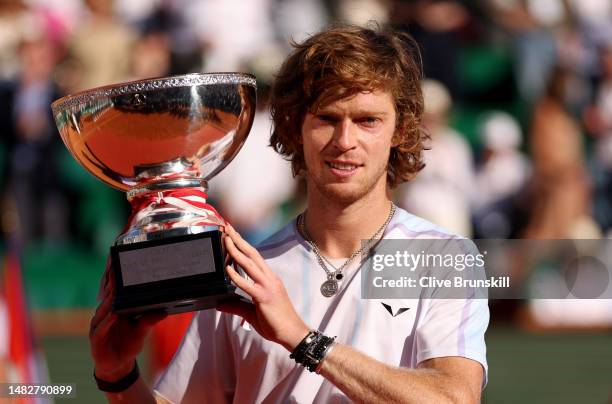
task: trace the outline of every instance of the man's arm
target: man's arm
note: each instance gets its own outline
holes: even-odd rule
[[[151,389],[140,376],[135,383],[123,392],[119,393],[105,393],[108,403],[131,403],[154,404],[171,404],[171,403],[159,395],[154,393]]]
[[[337,343],[321,364],[320,374],[329,380],[352,399],[361,402],[400,402],[404,403],[427,402],[473,403],[479,401],[483,375],[483,370],[481,364],[470,359],[459,357],[443,357],[426,360],[419,364],[417,369],[398,368],[389,366],[347,346]],[[228,303],[218,309],[244,317],[262,337],[281,344],[291,353],[310,330],[296,312],[281,281],[269,268],[259,253],[251,246],[229,225],[225,242],[231,256],[246,272],[252,281],[247,280],[239,275],[232,267],[227,266],[227,273],[236,285],[252,297],[254,305],[241,302]]]
[[[157,400],[157,396],[154,396],[152,391],[149,386],[145,383],[140,376],[134,384],[124,391],[120,393],[105,393],[107,399],[109,403],[133,403],[152,404],[165,403],[165,401]]]
[[[89,336],[92,354],[95,366],[94,372],[96,377],[107,382],[117,382],[129,374],[133,369],[136,359],[144,344],[144,339],[153,325],[166,317],[166,313],[156,313],[146,314],[135,320],[119,315],[112,311],[112,303],[115,288],[114,279],[107,264],[107,269],[102,279],[101,292],[102,301],[98,307],[91,321]],[[119,393],[105,393],[109,403],[157,403],[151,388],[139,377],[129,388]]]
[[[319,373],[335,385],[354,401],[369,403],[475,403],[479,402],[483,375],[482,366],[476,361],[460,357],[433,358],[419,364],[417,369],[412,369],[389,366],[345,345],[336,343],[331,351],[320,365]]]

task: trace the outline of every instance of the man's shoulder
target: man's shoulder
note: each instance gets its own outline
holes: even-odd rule
[[[281,254],[298,245],[299,241],[297,233],[295,229],[295,218],[279,230],[256,245],[256,248],[265,259],[268,259]]]
[[[455,233],[426,219],[408,212],[402,208],[397,207],[396,212],[388,227],[385,235],[396,236],[391,238],[464,238],[466,237]],[[294,246],[299,244],[300,242],[295,226],[297,221],[293,219],[279,230],[256,245],[256,247],[261,253],[278,248],[285,245],[290,244]]]
[[[393,239],[455,239],[465,239],[465,236],[457,234],[422,217],[413,214],[403,209],[398,207],[394,218],[389,225],[385,237]]]

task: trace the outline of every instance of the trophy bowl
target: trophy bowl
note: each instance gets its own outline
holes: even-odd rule
[[[221,239],[225,221],[207,201],[207,182],[223,169],[236,156],[247,137],[254,119],[256,96],[255,76],[238,73],[209,73],[150,79],[101,87],[70,95],[53,102],[51,107],[60,135],[71,154],[85,169],[110,186],[125,192],[132,206],[132,213],[125,231],[117,237],[111,249],[111,263],[116,282],[116,293],[112,308],[120,313],[132,314],[161,309],[171,313],[214,307],[222,300],[240,297],[225,272],[226,258]]]

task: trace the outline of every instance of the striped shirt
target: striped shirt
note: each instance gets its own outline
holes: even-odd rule
[[[319,289],[326,276],[309,244],[300,236],[295,220],[260,245],[258,249],[271,269],[280,277],[297,312],[308,325],[388,365],[414,368],[421,362],[434,357],[459,356],[478,361],[484,367],[486,384],[487,365],[484,336],[489,320],[488,302],[483,299],[362,299],[359,263],[346,269],[337,294],[330,298],[322,296]],[[297,365],[282,346],[264,339],[239,317],[211,310],[199,312],[192,323],[177,354],[156,386],[156,392],[171,402],[180,403],[220,403],[224,402],[245,403],[340,403],[349,402],[346,396],[326,379]],[[451,238],[457,237],[435,225],[398,208],[384,235],[385,239],[428,239]]]

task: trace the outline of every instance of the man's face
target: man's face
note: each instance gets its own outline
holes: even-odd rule
[[[309,188],[315,186],[321,195],[344,203],[353,203],[373,191],[386,192],[387,166],[396,123],[396,114],[392,95],[386,91],[377,90],[369,93],[361,93],[320,107],[318,111],[306,114],[302,127],[302,140]]]

